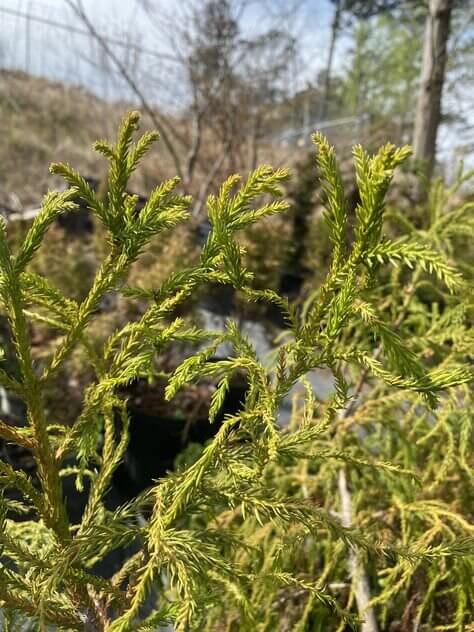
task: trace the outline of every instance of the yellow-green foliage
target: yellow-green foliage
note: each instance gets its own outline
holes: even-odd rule
[[[352,395],[334,417],[331,412],[334,401],[319,401],[309,385],[295,395],[291,425],[284,431],[288,441],[308,426],[313,436],[287,459],[267,466],[265,475],[279,497],[307,502],[337,519],[341,514],[340,481],[341,471],[348,479],[352,505],[353,536],[363,534],[364,540],[358,543],[358,556],[367,575],[372,594],[367,606],[373,608],[381,630],[470,630],[473,623],[473,490],[474,406],[472,388],[468,383],[452,387],[440,394],[434,409],[424,394],[402,386],[383,370],[376,379],[367,369],[341,364],[334,367],[340,393]],[[474,205],[459,198],[459,188],[470,174],[461,175],[449,189],[434,181],[426,207],[418,207],[418,229],[393,207],[387,217],[386,233],[395,233],[402,225],[405,237],[374,247],[397,251],[391,269],[380,268],[382,282],[365,289],[345,311],[350,319],[331,353],[344,361],[356,349],[365,349],[367,365],[376,375],[383,363],[407,376],[431,368],[431,374],[472,361],[474,351],[473,318],[473,271],[468,241],[474,237]],[[260,568],[270,567],[277,557],[281,572],[320,582],[347,612],[357,612],[356,594],[357,580],[351,581],[347,549],[335,524],[308,534],[302,525],[260,525],[257,520],[242,522],[239,510],[222,515],[227,527],[235,526],[240,536],[260,551]],[[344,630],[344,625],[327,609],[320,597],[302,584],[268,585],[259,574],[248,595],[261,630]],[[206,630],[218,629],[218,624],[238,629],[239,613],[224,606],[213,609]],[[448,259],[456,259],[465,276],[462,282],[455,274],[446,286],[443,269]],[[235,563],[251,572],[255,564],[254,556],[243,550],[236,555]],[[400,265],[405,249],[426,254],[422,259]],[[450,283],[461,284],[458,291],[448,291]],[[426,304],[427,295],[436,297]]]
[[[128,179],[156,136],[147,132],[134,144],[138,113],[126,116],[114,145],[102,140],[94,147],[109,160],[108,199],[101,201],[78,173],[65,164],[51,167],[71,185],[67,192],[47,194],[42,209],[16,253],[10,251],[4,223],[0,232],[0,296],[14,339],[20,377],[0,372],[0,384],[24,398],[28,411],[27,427],[17,428],[0,421],[0,436],[33,452],[40,486],[5,462],[0,463],[0,484],[19,491],[22,501],[2,500],[0,598],[10,629],[19,629],[21,617],[28,616],[35,630],[53,622],[62,630],[152,631],[165,620],[173,622],[177,631],[211,629],[254,630],[297,629],[343,629],[344,625],[357,627],[352,597],[341,598],[327,582],[333,577],[347,581],[347,557],[354,548],[368,558],[375,578],[374,599],[383,620],[423,565],[427,578],[418,609],[420,621],[430,620],[437,593],[457,604],[447,625],[462,626],[470,605],[468,552],[472,552],[472,536],[460,497],[439,498],[440,486],[451,486],[471,475],[467,459],[470,437],[468,344],[463,332],[466,309],[454,293],[468,294],[462,278],[434,237],[436,230],[390,241],[383,238],[384,200],[395,169],[410,151],[387,145],[371,158],[359,146],[353,150],[361,202],[357,209],[354,242],[347,245],[345,197],[333,149],[321,135],[314,138],[327,201],[327,220],[334,254],[326,280],[310,297],[300,315],[272,290],[254,290],[236,234],[259,220],[286,211],[287,203],[279,198],[289,172],[262,165],[244,181],[233,175],[206,202],[211,230],[195,264],[172,273],[153,289],[127,285],[128,270],[158,235],[186,219],[190,200],[176,193],[177,179],[168,180],[152,191],[143,210],[135,211],[136,198],[125,193]],[[210,422],[220,408],[233,372],[245,371],[250,386],[241,411],[226,418],[194,463],[165,478],[137,498],[111,513],[102,501],[127,447],[129,418],[118,388],[153,372],[154,358],[175,340],[206,343],[175,370],[165,392],[170,400],[183,385],[209,375],[220,381],[211,405]],[[286,314],[289,328],[274,367],[265,367],[234,321],[221,334],[188,327],[172,315],[176,307],[209,281],[232,285],[250,300],[276,302]],[[108,249],[86,296],[80,301],[64,296],[47,278],[26,270],[58,213],[73,212],[79,195],[107,232]],[[44,392],[74,350],[81,347],[95,377],[84,391],[82,409],[71,427],[45,410]],[[101,299],[110,291],[148,302],[142,316],[92,347],[87,333]],[[50,356],[40,365],[32,361],[29,322],[38,319],[62,335]],[[88,502],[80,524],[70,524],[63,500],[62,481],[71,475],[81,490],[88,479]],[[110,580],[98,578],[90,569],[109,552],[133,541],[139,549]],[[345,466],[354,498],[355,526],[343,526],[339,520],[335,472]],[[447,299],[443,316],[416,303],[416,285],[437,278]],[[337,383],[331,401],[319,404],[305,376],[320,366],[331,370]],[[281,403],[296,383],[307,387],[290,427],[282,429],[277,422]],[[392,265],[414,270],[403,286],[396,271],[390,289],[378,286],[379,270]],[[229,342],[235,351],[226,360],[210,361],[220,343]],[[155,608],[143,618],[143,604],[152,598]],[[354,394],[365,396],[359,407],[354,405]],[[425,352],[433,347],[437,361]]]

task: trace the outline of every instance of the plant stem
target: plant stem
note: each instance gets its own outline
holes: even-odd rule
[[[361,632],[378,632],[378,627],[373,607],[367,607],[371,599],[371,594],[369,580],[367,573],[363,564],[359,558],[358,550],[353,546],[349,553],[349,569],[351,577],[355,587],[355,597],[359,614],[364,617],[361,627]],[[352,498],[347,483],[346,468],[340,468],[338,476],[338,487],[341,500],[341,521],[344,527],[348,528],[352,526]]]
[[[108,290],[112,288],[114,284],[122,275],[129,264],[128,258],[117,251],[113,250],[103,264],[98,272],[93,285],[84,301],[80,304],[77,319],[61,343],[56,349],[49,365],[44,371],[41,380],[46,381],[55,373],[69,353],[85,328],[92,312],[96,309],[101,299]]]
[[[368,576],[355,548],[351,548],[349,555],[349,568],[352,579],[355,585],[355,596],[358,610],[360,614],[364,614],[365,618],[362,624],[361,632],[379,632],[373,607],[367,607],[371,599],[370,585]],[[353,519],[352,500],[347,481],[346,467],[339,470],[338,477],[338,488],[341,501],[341,520],[344,527],[348,528],[352,526]],[[346,419],[355,411],[360,395],[365,384],[369,373],[368,369],[364,369],[361,374],[357,383],[351,400],[339,415],[340,420]],[[399,327],[402,322],[415,291],[416,284],[421,274],[421,268],[417,268],[413,275],[412,282],[404,298],[401,310],[395,322],[395,328]],[[373,355],[375,359],[379,358],[382,352],[382,347],[378,346],[374,351]]]
[[[23,296],[18,280],[11,274],[10,279],[11,303],[9,313],[10,322],[17,349],[18,358],[23,377],[24,395],[28,420],[34,435],[34,441],[32,448],[38,470],[38,474],[45,496],[45,505],[43,509],[43,518],[46,524],[52,528],[60,540],[64,542],[70,540],[68,519],[62,495],[62,486],[60,478],[58,465],[53,456],[53,452],[49,439],[45,414],[42,390],[40,381],[34,370],[28,326],[23,309]]]

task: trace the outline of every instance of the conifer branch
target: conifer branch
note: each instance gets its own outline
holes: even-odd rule
[[[156,186],[139,212],[136,197],[127,193],[128,180],[157,136],[149,131],[135,142],[139,114],[132,112],[123,120],[115,143],[102,140],[94,146],[109,163],[108,197],[101,201],[80,174],[65,164],[51,167],[72,187],[62,194],[50,193],[22,243],[12,252],[4,224],[0,223],[0,298],[13,335],[19,377],[0,371],[0,384],[24,398],[29,422],[25,429],[0,421],[0,438],[33,452],[40,484],[5,462],[0,462],[0,489],[17,491],[22,500],[0,499],[1,604],[13,622],[19,614],[35,622],[97,632],[149,631],[162,622],[171,622],[178,631],[234,626],[244,629],[278,629],[284,617],[298,631],[315,615],[335,630],[340,625],[357,625],[353,613],[357,611],[364,630],[374,632],[401,595],[413,597],[414,573],[424,574],[428,588],[415,620],[434,626],[434,599],[451,604],[448,617],[460,630],[469,612],[468,570],[473,538],[472,527],[457,498],[472,481],[469,455],[472,432],[472,369],[468,362],[474,342],[469,330],[470,302],[458,293],[469,284],[469,265],[464,265],[465,280],[454,263],[456,231],[440,209],[445,193],[437,189],[429,228],[420,233],[411,221],[403,224],[408,236],[391,240],[383,234],[388,218],[385,199],[395,169],[410,151],[386,145],[373,157],[357,146],[353,154],[361,201],[356,210],[354,238],[350,239],[345,193],[334,150],[321,135],[314,136],[333,253],[328,275],[300,312],[271,289],[255,289],[238,232],[289,208],[282,196],[289,171],[261,165],[243,179],[231,175],[207,201],[210,231],[196,264],[173,272],[156,288],[126,286],[128,272],[155,236],[185,220],[192,200],[176,193],[177,177]],[[123,387],[156,373],[156,358],[170,345],[185,342],[194,347],[169,375],[164,394],[170,402],[188,384],[211,378],[217,386],[210,403],[209,422],[217,423],[236,372],[244,374],[249,385],[240,409],[222,419],[213,438],[188,465],[155,482],[149,490],[113,511],[106,510],[106,493],[128,447],[130,422]],[[78,195],[104,226],[109,249],[82,303],[67,298],[53,283],[29,270],[48,229],[60,213],[74,211]],[[236,322],[229,321],[222,332],[203,331],[175,314],[176,307],[209,282],[231,285],[247,299],[280,306],[289,325],[272,364],[263,362]],[[45,407],[47,388],[79,346],[91,373],[76,420],[68,427]],[[96,341],[86,339],[101,301],[110,290],[142,303],[141,317]],[[34,359],[28,321],[39,322],[61,337],[40,376]],[[87,489],[87,504],[78,524],[70,525],[62,497],[65,477],[75,477],[76,488]],[[109,580],[97,577],[90,569],[114,550],[133,544],[138,549]],[[314,393],[307,374],[323,367],[334,376],[334,393],[325,401]],[[280,419],[283,403],[294,392],[292,423],[282,429]],[[426,276],[444,302],[425,302]],[[467,206],[453,211],[451,221],[469,224]],[[230,356],[214,361],[222,342],[233,346]],[[355,591],[345,598],[347,565]],[[143,620],[142,607],[153,596],[154,604]],[[342,512],[334,516],[334,498],[339,496]],[[441,574],[446,588],[430,578]],[[374,563],[363,563],[369,552]]]

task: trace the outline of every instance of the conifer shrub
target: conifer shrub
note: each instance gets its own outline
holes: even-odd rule
[[[134,196],[126,193],[127,181],[157,136],[147,132],[134,143],[139,115],[131,112],[123,121],[115,144],[100,140],[94,147],[109,161],[108,196],[101,201],[77,171],[67,165],[54,164],[51,171],[64,177],[70,189],[46,195],[42,209],[20,245],[12,252],[4,222],[0,227],[0,296],[15,345],[18,371],[0,370],[0,383],[25,401],[28,421],[23,428],[0,421],[0,437],[31,452],[36,464],[37,480],[1,461],[0,596],[5,630],[40,629],[149,632],[170,621],[177,630],[357,630],[370,611],[384,627],[387,621],[411,622],[446,629],[465,629],[472,604],[472,530],[469,513],[472,479],[469,457],[472,418],[471,367],[473,337],[468,326],[473,292],[453,262],[452,239],[459,227],[473,232],[469,206],[445,214],[440,204],[423,230],[408,227],[405,236],[391,240],[383,236],[384,201],[395,168],[409,156],[409,149],[386,145],[373,157],[354,147],[355,169],[361,200],[350,228],[345,196],[334,151],[320,134],[314,137],[333,253],[328,274],[299,312],[272,289],[255,289],[237,234],[265,217],[285,212],[288,205],[281,197],[289,171],[261,165],[244,180],[232,175],[206,203],[211,230],[195,264],[174,272],[152,289],[127,284],[129,270],[156,237],[187,219],[190,199],[177,193],[177,178],[160,183],[138,213]],[[212,440],[191,460],[115,511],[106,509],[104,498],[128,445],[129,419],[122,387],[139,378],[152,378],[156,359],[169,345],[183,341],[197,346],[169,377],[165,395],[171,400],[183,386],[209,376],[219,381],[209,411],[209,423],[214,423],[234,372],[246,372],[249,386],[241,411],[225,417]],[[62,293],[47,277],[33,272],[31,264],[57,215],[74,211],[79,195],[108,235],[105,256],[85,297],[78,301]],[[289,324],[272,361],[264,365],[235,322],[229,320],[224,332],[212,332],[186,325],[175,311],[205,283],[230,284],[250,301],[277,304]],[[83,395],[81,410],[71,426],[45,407],[45,392],[73,352],[79,349],[93,376]],[[88,334],[101,302],[110,291],[148,304],[141,316],[93,345]],[[39,321],[61,334],[49,358],[33,361],[29,323]],[[64,481],[70,477],[89,498],[80,522],[71,523],[64,504]],[[98,577],[93,568],[113,550],[132,544],[136,551],[111,578]],[[334,394],[322,402],[307,378],[315,368],[326,368],[334,374]],[[288,392],[295,392],[292,423],[281,428],[278,414]],[[439,300],[428,306],[419,300],[420,286],[434,287]],[[225,342],[234,350],[225,360],[213,361],[216,351]],[[362,576],[369,587],[363,600],[357,587]]]

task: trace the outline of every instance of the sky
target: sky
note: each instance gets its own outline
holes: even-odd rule
[[[22,13],[83,28],[71,12],[65,0],[0,0],[0,66],[19,69],[35,74],[82,85],[105,98],[126,98],[130,96],[124,85],[98,73],[90,63],[100,58],[97,46],[87,38],[25,18]],[[164,31],[158,32],[138,0],[83,0],[83,5],[100,32],[125,41],[130,37],[142,47],[165,54],[173,54]],[[325,64],[333,9],[329,0],[298,0],[303,6],[299,19],[290,25],[291,30],[299,39],[301,51],[299,82],[313,81]],[[296,0],[253,0],[244,15],[243,26],[248,34],[264,28],[276,6],[287,7]],[[173,69],[165,62],[158,63],[157,59],[142,53],[140,62],[147,70],[162,76],[166,89],[155,99],[179,101],[182,97],[176,85],[171,96],[169,77],[173,75]],[[175,18],[186,4],[181,0],[150,0],[152,4],[159,10]]]

